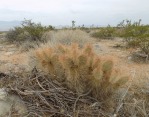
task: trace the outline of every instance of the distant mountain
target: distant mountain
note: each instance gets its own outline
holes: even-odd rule
[[[22,23],[19,21],[0,21],[0,31],[7,31],[11,28],[16,27],[14,26],[18,26]]]

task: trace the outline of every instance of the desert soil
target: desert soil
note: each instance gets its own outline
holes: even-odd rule
[[[6,73],[11,71],[12,72],[21,72],[21,71],[26,69],[27,71],[28,61],[28,57],[26,53],[23,53],[19,52],[18,48],[14,47],[16,46],[11,44],[0,43],[0,72],[2,72]]]

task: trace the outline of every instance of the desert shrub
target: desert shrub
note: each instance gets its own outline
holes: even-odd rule
[[[148,59],[149,61],[149,40],[145,39],[147,40],[145,40],[141,42],[140,43],[139,51],[133,52],[132,55],[132,59],[134,62],[141,63],[149,63]]]
[[[149,55],[149,39],[146,39],[146,40],[140,43],[140,47],[143,52],[147,55]]]
[[[141,20],[140,20],[137,22],[132,23],[131,20],[123,20],[119,25],[118,23],[118,27],[121,27],[122,32],[119,36],[123,37],[127,43],[128,47],[140,47],[140,45],[143,41],[144,42],[148,41],[149,33],[149,26],[147,25],[143,25],[141,24]]]
[[[51,47],[45,48],[38,48],[40,49],[34,51],[34,54],[32,54],[32,62],[31,66],[36,66],[37,68],[42,70],[49,74],[53,80],[56,80],[60,82],[65,86],[78,94],[90,93],[89,94],[89,95],[101,101],[107,102],[105,101],[110,98],[119,87],[123,85],[128,81],[128,77],[123,76],[119,74],[118,70],[113,69],[113,62],[110,60],[101,60],[99,56],[94,53],[91,45],[88,45],[84,46],[81,50],[78,45],[79,44],[73,44],[69,46],[62,45],[52,48]]]
[[[17,43],[21,43],[25,41],[45,41],[43,37],[42,39],[42,37],[45,32],[53,29],[53,27],[51,26],[45,27],[47,26],[43,26],[39,23],[35,23],[30,20],[25,20],[23,21],[22,22],[22,23],[20,27],[14,27],[14,29],[9,30],[9,31],[6,35],[7,41]]]
[[[86,32],[79,30],[59,30],[56,32],[57,31],[52,31],[48,33],[47,32],[47,37],[46,37],[49,42],[55,45],[55,44],[59,44],[70,45],[72,43],[78,43],[80,47],[81,46],[82,46],[87,43],[93,43],[95,40],[89,36]]]
[[[114,28],[109,25],[107,27],[101,28],[100,27],[99,31],[93,33],[92,36],[96,38],[107,39],[113,39],[115,35],[115,28]]]
[[[21,52],[27,52],[40,46],[41,42],[39,41],[32,42],[28,41],[24,41],[24,42],[20,44],[21,43],[17,43],[18,50]]]
[[[85,33],[90,33],[91,32],[91,28],[87,27],[86,28],[84,25],[77,27],[81,30],[87,32]]]
[[[18,27],[13,28],[15,29],[10,29],[8,33],[7,31],[6,38],[9,42],[16,42],[14,41],[18,40],[18,36],[23,33],[23,32],[22,28]]]
[[[123,37],[127,45],[127,47],[139,48],[140,49],[139,52],[132,53],[134,54],[132,55],[136,63],[137,60],[138,61],[144,62],[141,60],[144,60],[146,62],[148,60],[149,52],[149,25],[143,25],[141,24],[141,20],[140,20],[137,22],[132,23],[131,20],[124,20],[119,24],[118,25],[119,28],[120,26],[121,32],[119,36]]]
[[[146,63],[144,64],[148,63],[148,55],[147,55],[141,51],[137,51],[132,53],[131,54],[131,59],[133,62],[140,63]]]

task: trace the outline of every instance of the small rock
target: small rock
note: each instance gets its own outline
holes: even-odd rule
[[[5,100],[5,99],[7,95],[7,94],[4,88],[1,88],[0,91],[0,100]]]
[[[97,43],[95,46],[96,48],[100,48],[100,47]]]
[[[0,90],[0,117],[4,117],[8,115],[11,111],[12,107],[13,105],[13,107],[17,113],[18,114],[21,116],[23,116],[23,114],[27,113],[27,109],[24,103],[23,102],[18,96],[14,95],[9,95],[5,89],[3,88],[1,89]]]

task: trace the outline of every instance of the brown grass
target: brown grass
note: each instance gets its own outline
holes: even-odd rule
[[[59,44],[70,45],[73,43],[78,43],[80,47],[81,46],[82,46],[87,43],[91,43],[96,42],[94,41],[96,40],[91,37],[85,32],[78,29],[76,30],[59,30],[58,32],[52,31],[50,31],[50,32],[46,34],[46,38],[48,38],[45,40],[48,40],[50,44],[54,45],[57,44],[55,45]]]

